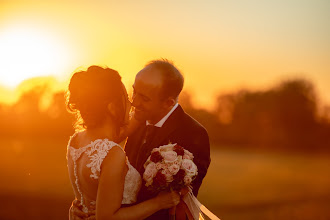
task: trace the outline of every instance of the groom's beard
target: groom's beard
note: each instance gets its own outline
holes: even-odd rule
[[[134,116],[136,120],[141,121],[148,121],[152,123],[156,123],[164,117],[170,110],[162,109],[161,107],[154,109],[149,109],[149,110],[141,108],[135,107],[134,108]]]
[[[135,107],[134,108],[134,116],[136,120],[141,121],[146,121],[147,119],[147,114],[143,109],[139,109]]]

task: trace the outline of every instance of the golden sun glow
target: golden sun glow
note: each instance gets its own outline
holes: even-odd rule
[[[13,26],[0,32],[0,58],[1,62],[0,71],[0,85],[13,88],[23,81],[32,77],[63,74],[72,61],[69,51],[69,47],[59,38],[49,32],[41,29],[34,29],[30,27],[18,27]]]

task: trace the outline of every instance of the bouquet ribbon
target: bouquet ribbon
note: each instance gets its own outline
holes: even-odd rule
[[[176,207],[175,214],[176,218],[174,219],[178,220],[182,220],[181,219],[185,220],[187,215],[189,220],[204,220],[203,214],[207,216],[212,220],[220,220],[220,219],[199,202],[192,192],[192,187],[188,187],[189,191],[184,195],[182,200]]]

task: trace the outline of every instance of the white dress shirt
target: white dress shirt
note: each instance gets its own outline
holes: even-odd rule
[[[176,103],[172,108],[167,114],[168,115],[166,115],[158,122],[153,126],[157,127],[162,127],[163,125],[170,116],[178,106],[180,104]],[[147,121],[146,120],[146,125],[153,125]]]

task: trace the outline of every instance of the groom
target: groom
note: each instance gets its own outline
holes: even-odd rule
[[[210,151],[209,138],[207,132],[204,127],[186,113],[178,103],[178,99],[184,83],[184,78],[178,69],[170,62],[166,60],[155,60],[148,63],[136,76],[133,88],[133,105],[135,109],[134,117],[138,120],[142,122],[139,128],[128,137],[125,148],[127,156],[130,162],[139,172],[143,176],[144,169],[143,165],[149,156],[153,148],[170,143],[176,143],[192,153],[194,156],[193,162],[198,166],[198,174],[195,180],[192,182],[193,192],[196,197],[199,189],[205,176],[210,163]],[[144,182],[138,196],[138,203],[142,202],[157,195],[155,195],[146,189]],[[168,210],[161,210],[146,219],[154,219],[162,220],[169,219]]]
[[[192,182],[193,192],[196,197],[199,189],[205,176],[210,163],[210,148],[208,134],[204,127],[183,111],[182,107],[178,103],[178,98],[184,83],[184,78],[177,68],[167,60],[155,60],[147,64],[136,76],[133,88],[133,105],[135,109],[135,119],[146,122],[131,135],[128,138],[125,149],[126,153],[131,164],[143,175],[144,169],[143,165],[149,156],[153,148],[170,143],[176,143],[194,154],[194,162],[198,168],[198,177]],[[156,195],[149,192],[143,184],[138,196],[138,203],[153,197]],[[168,210],[162,210],[149,217],[148,219],[169,219]]]

